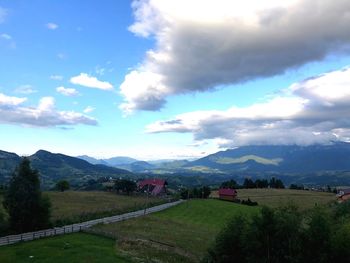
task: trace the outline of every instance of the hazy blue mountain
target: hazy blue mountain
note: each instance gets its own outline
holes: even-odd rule
[[[219,152],[207,156],[198,160],[191,162],[185,166],[189,169],[196,167],[206,167],[212,169],[216,169],[227,172],[235,171],[270,172],[293,173],[306,173],[324,171],[343,171],[350,170],[350,143],[334,143],[330,145],[293,146],[246,146]]]
[[[140,161],[138,160],[133,158],[121,156],[117,156],[119,157],[113,157],[108,159],[104,159],[102,160],[108,164],[108,165],[113,166],[117,166],[123,164],[129,164]]]
[[[150,172],[157,167],[145,161],[137,161],[127,164],[122,164],[117,166],[118,168],[125,169],[132,172],[139,173]]]
[[[90,163],[95,165],[98,164],[108,165],[104,160],[98,159],[85,155],[81,156],[77,156],[77,158],[84,160]]]
[[[139,161],[133,158],[121,156],[109,158],[107,159],[98,159],[85,155],[82,156],[78,156],[76,157],[84,160],[92,164],[101,164],[110,166],[115,167],[120,165],[124,165]]]

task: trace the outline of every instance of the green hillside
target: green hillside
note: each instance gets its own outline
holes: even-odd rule
[[[259,208],[245,206],[223,201],[208,199],[210,200],[193,200],[164,211],[144,217],[107,225],[99,225],[94,228],[95,232],[103,235],[112,236],[118,240],[117,247],[118,253],[134,259],[138,258],[142,258],[144,262],[198,262],[205,253],[210,244],[214,241],[216,235],[225,224],[229,218],[238,213],[251,214],[255,213]]]

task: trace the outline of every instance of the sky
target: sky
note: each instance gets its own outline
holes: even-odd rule
[[[248,145],[298,145],[327,144],[337,141],[350,141],[350,2],[346,0],[245,0],[139,0],[135,1],[119,0],[84,1],[52,0],[0,0],[0,149],[22,155],[30,155],[41,149],[73,156],[87,155],[99,158],[126,156],[144,160],[197,158],[225,149]]]

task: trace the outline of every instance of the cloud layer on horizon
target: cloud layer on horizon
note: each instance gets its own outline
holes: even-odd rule
[[[125,102],[119,106],[126,113],[136,110],[157,111],[165,105],[167,96],[178,94],[206,91],[222,85],[234,84],[259,78],[273,76],[303,65],[309,62],[322,60],[328,55],[338,52],[348,52],[350,43],[350,32],[348,28],[350,21],[350,2],[346,0],[290,0],[284,1],[262,0],[248,0],[243,2],[227,0],[206,1],[188,0],[173,1],[169,0],[139,0],[132,3],[136,22],[129,29],[138,36],[155,38],[156,42],[154,49],[148,51],[145,60],[127,75],[119,88]]]
[[[286,145],[295,144],[299,145],[326,144],[335,141],[350,141],[350,67],[344,69],[327,73],[293,84],[286,90],[284,95],[276,96],[265,102],[254,104],[248,107],[232,107],[225,111],[200,111],[181,114],[170,120],[156,122],[147,126],[147,132],[152,133],[171,132],[192,133],[195,141],[215,140],[221,148],[249,145],[261,145],[265,144],[276,145]]]
[[[27,98],[23,98],[8,96],[4,94],[0,93],[0,123],[16,124],[40,127],[44,127],[69,126],[81,124],[88,125],[97,125],[97,121],[93,118],[77,112],[71,111],[59,111],[55,109],[55,102],[53,97],[44,97],[40,99],[38,106],[34,107],[29,107],[21,105],[28,99]]]

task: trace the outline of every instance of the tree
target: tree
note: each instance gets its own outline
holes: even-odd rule
[[[239,186],[235,180],[231,179],[231,180],[223,182],[221,185],[221,188],[229,188],[234,189],[239,187]]]
[[[243,184],[243,188],[255,188],[255,184],[252,179],[248,178],[245,178]]]
[[[6,232],[7,228],[5,217],[5,216],[2,210],[0,210],[0,233],[2,233],[2,234]]]
[[[30,166],[30,160],[24,157],[15,171],[11,180],[3,202],[4,208],[8,211],[10,229],[14,232],[19,233],[32,231],[48,227],[50,223],[50,207],[51,209],[50,201],[47,197],[43,197],[40,188],[39,174],[37,170],[32,170]]]
[[[70,186],[68,181],[64,180],[60,180],[60,181],[56,183],[56,189],[62,192],[64,192],[66,190],[70,189]]]
[[[255,182],[256,187],[259,188],[267,188],[268,186],[268,181],[265,179],[259,180],[261,179],[257,179]]]
[[[137,186],[135,182],[125,179],[119,179],[115,181],[115,183],[114,187],[117,192],[121,191],[128,194],[126,195],[128,195],[132,192],[136,190]]]
[[[205,186],[203,187],[202,188],[202,194],[203,192],[202,198],[208,198],[210,196],[211,192],[211,191],[210,187],[206,186]]]
[[[274,177],[273,176],[270,180],[269,185],[271,188],[275,188],[284,189],[285,187],[282,181],[283,180],[277,179]]]

